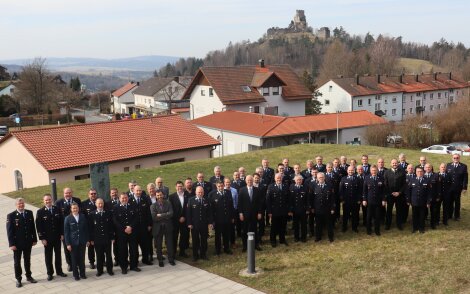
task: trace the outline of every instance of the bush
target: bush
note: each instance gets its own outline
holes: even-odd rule
[[[386,142],[387,137],[391,132],[392,134],[393,126],[389,123],[385,123],[387,124],[374,125],[367,128],[364,135],[366,142],[366,144],[371,145],[384,147],[387,146],[387,140]]]

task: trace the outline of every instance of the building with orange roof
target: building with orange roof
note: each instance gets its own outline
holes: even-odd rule
[[[191,119],[197,118],[225,110],[232,110],[265,114],[288,116],[305,115],[305,101],[312,98],[312,93],[304,85],[297,75],[289,65],[266,65],[261,59],[259,65],[255,66],[206,67],[200,68],[183,94],[183,99],[190,100],[190,111]]]
[[[381,116],[389,121],[400,121],[410,116],[417,115],[427,115],[446,108],[454,102],[468,94],[470,84],[457,78],[450,73],[435,73],[429,74],[391,76],[357,76],[353,78],[340,78],[332,79],[319,87],[318,91],[322,94],[318,99],[322,104],[322,113],[333,113],[337,111],[350,111],[365,110]]]
[[[111,112],[115,113],[124,114],[130,114],[134,113],[135,101],[133,93],[139,86],[139,82],[129,82],[117,90],[111,93]]]
[[[293,144],[314,143],[328,144],[337,142],[337,137],[340,144],[366,144],[364,137],[364,132],[367,127],[373,125],[387,123],[386,120],[367,111],[359,111],[327,114],[285,117],[246,112],[227,110],[192,120],[190,121],[222,144],[215,148],[213,155],[217,157],[267,148],[284,146]]]
[[[109,173],[121,173],[143,168],[149,168],[176,162],[210,158],[213,150],[220,143],[186,120],[177,115],[168,115],[141,119],[116,121],[20,131],[11,132],[0,141],[0,193],[43,185],[48,185],[53,177],[59,183],[90,178],[89,164],[104,162],[109,163]]]

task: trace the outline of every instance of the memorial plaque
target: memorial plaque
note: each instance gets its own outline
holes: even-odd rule
[[[97,190],[97,196],[105,201],[109,201],[111,199],[109,194],[110,190],[109,171],[109,166],[107,161],[102,163],[98,163],[90,164],[90,169],[91,187]]]

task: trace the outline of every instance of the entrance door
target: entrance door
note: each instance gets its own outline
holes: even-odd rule
[[[22,174],[19,170],[15,170],[14,174],[15,180],[16,191],[17,190],[22,190],[23,188],[23,183]]]

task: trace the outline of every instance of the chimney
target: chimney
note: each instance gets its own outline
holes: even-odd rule
[[[265,67],[265,63],[264,59],[261,59],[257,62],[259,62],[259,66],[260,68],[264,68]]]
[[[437,75],[439,74],[435,73],[433,75],[434,80],[437,80]]]
[[[452,72],[449,72],[449,80],[452,80]]]
[[[415,81],[418,82],[419,82],[419,76],[417,73],[415,76]]]
[[[379,74],[377,74],[376,78],[377,76],[377,83],[380,84],[381,80],[381,75]]]
[[[400,74],[399,77],[399,83],[403,83],[403,74]]]
[[[359,85],[359,79],[360,79],[358,74],[355,75],[356,81],[356,85]]]

